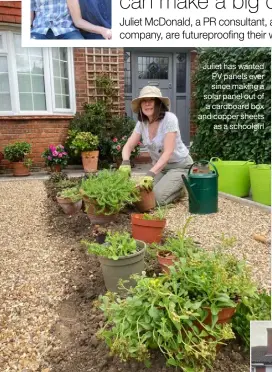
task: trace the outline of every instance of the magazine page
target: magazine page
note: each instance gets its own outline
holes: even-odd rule
[[[19,1],[0,1],[0,270],[0,372],[7,372],[211,372],[268,372],[272,370],[271,283],[271,51],[272,0],[23,0]]]

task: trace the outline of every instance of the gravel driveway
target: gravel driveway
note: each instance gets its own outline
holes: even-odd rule
[[[79,243],[81,231],[88,232],[89,224],[85,215],[74,217],[62,216],[56,207],[52,205],[52,211],[48,214],[48,201],[44,183],[38,180],[24,181],[18,180],[10,182],[0,182],[0,244],[1,252],[0,275],[1,288],[0,295],[0,372],[17,371],[27,372],[31,371],[48,372],[61,370],[68,372],[84,371],[88,369],[66,369],[50,368],[50,353],[58,354],[58,350],[63,350],[68,345],[63,345],[63,339],[52,332],[59,320],[59,312],[60,304],[66,301],[70,295],[67,291],[67,283],[75,291],[80,291],[80,286],[73,283],[71,277],[75,272],[82,272],[85,276],[84,261],[79,262],[75,248]],[[188,229],[188,233],[210,249],[216,245],[222,232],[236,238],[235,245],[230,249],[239,256],[245,255],[248,262],[253,268],[255,278],[263,288],[270,285],[269,262],[269,250],[267,246],[252,239],[252,233],[268,232],[270,224],[270,215],[253,208],[243,206],[229,200],[220,199],[220,213],[212,216],[195,216]],[[187,208],[180,203],[169,211],[168,229],[180,229],[188,215]],[[67,237],[61,233],[61,218],[67,225]],[[72,338],[66,321],[66,328],[62,329],[60,324],[58,330],[60,335],[67,331]],[[88,271],[88,280],[99,272],[99,267],[94,269],[93,273]],[[78,223],[76,232],[71,231],[77,218]],[[75,341],[73,337],[71,344],[72,351]],[[103,284],[95,285],[98,291]],[[228,371],[238,371],[229,367]],[[245,369],[239,367],[239,371],[246,371]]]

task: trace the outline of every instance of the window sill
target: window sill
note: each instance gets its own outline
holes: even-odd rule
[[[38,116],[32,115],[27,115],[1,116],[0,114],[0,121],[3,120],[49,120],[47,119],[58,120],[69,119],[69,120],[74,118],[74,115],[70,114],[68,115],[36,115]]]

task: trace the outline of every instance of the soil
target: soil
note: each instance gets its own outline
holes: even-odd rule
[[[110,356],[109,351],[104,341],[98,340],[95,333],[103,326],[104,321],[102,312],[96,306],[96,298],[106,292],[98,260],[93,256],[86,254],[85,250],[80,243],[80,239],[97,239],[97,227],[91,226],[87,215],[82,212],[76,216],[65,216],[59,206],[53,201],[55,189],[47,182],[48,199],[46,203],[48,208],[48,230],[52,236],[62,236],[64,244],[60,248],[63,252],[64,260],[68,269],[64,273],[66,280],[65,294],[67,298],[59,305],[58,312],[59,318],[51,330],[53,336],[60,341],[58,347],[53,348],[44,357],[44,371],[57,372],[148,372],[171,372],[178,371],[174,368],[166,367],[164,358],[160,352],[152,353],[152,368],[147,368],[142,364],[133,360],[126,363],[121,362],[117,357]],[[221,372],[247,372],[249,368],[249,355],[242,352],[242,347],[235,341],[221,348],[214,365],[214,371]],[[106,227],[114,231],[121,228],[130,232],[130,210],[120,214],[119,223],[112,223]],[[146,269],[148,276],[161,271],[154,257],[148,257]]]

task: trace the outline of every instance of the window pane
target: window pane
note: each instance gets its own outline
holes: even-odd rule
[[[10,92],[9,87],[9,85],[8,74],[1,74],[0,72],[0,92],[3,93],[8,93]]]
[[[60,56],[59,55],[60,60],[65,61],[67,61],[67,49],[65,48],[59,48],[59,52]]]
[[[60,62],[61,73],[61,77],[69,78],[68,77],[68,64],[65,62]]]
[[[69,87],[68,72],[67,52],[67,48],[58,48],[59,56],[57,60],[57,52],[55,49],[53,52],[54,59],[53,60],[54,85],[55,95],[55,108],[66,109],[70,108],[70,99],[69,95],[70,91]]]
[[[55,104],[56,108],[63,108],[62,103],[62,97],[61,95],[57,95],[56,93],[55,98]]]
[[[0,111],[11,111],[11,102],[10,95],[8,94],[4,94],[0,93]]]
[[[44,80],[43,76],[37,75],[32,75],[32,86],[33,92],[40,92],[44,93],[45,91]]]
[[[1,56],[0,59],[0,72],[8,72],[7,57]]]
[[[53,68],[54,78],[55,76],[58,77],[60,76],[60,68],[59,61],[57,60],[53,60]]]
[[[63,95],[62,98],[62,103],[63,101],[62,105],[63,103],[63,108],[67,108],[66,109],[70,108],[70,103],[69,96],[65,95]]]
[[[176,59],[176,63],[177,77],[176,84],[177,88],[176,88],[178,93],[185,93],[186,91],[186,54],[184,53],[178,53]]]
[[[61,94],[61,79],[59,78],[54,78],[55,92],[57,94]]]
[[[30,93],[20,93],[19,98],[20,96],[20,106],[21,110],[28,110],[32,111],[33,109],[32,94]]]
[[[33,95],[34,103],[34,110],[46,110],[45,99],[45,94],[37,94],[37,93]]]
[[[3,49],[3,39],[1,34],[0,37],[0,49]]]
[[[43,75],[44,72],[43,67],[43,62],[42,58],[31,56],[30,58],[31,72],[34,74],[39,74]]]
[[[18,74],[18,80],[19,88],[19,92],[31,92],[31,76],[27,74]]]
[[[21,42],[19,35],[14,35],[15,41],[15,46],[17,66],[18,81],[19,89],[20,109],[23,111],[30,110],[28,111],[39,110],[46,110],[45,87],[44,78],[44,74],[43,57],[42,48],[21,48],[20,44]]]
[[[53,59],[59,59],[59,48],[57,48],[53,47],[52,49],[52,53]]]
[[[11,111],[11,105],[10,90],[8,74],[8,68],[7,57],[5,56],[1,56],[0,59],[0,111]]]
[[[168,79],[168,69],[169,61],[168,57],[154,57],[148,56],[146,57],[138,57],[138,78],[141,79]]]

